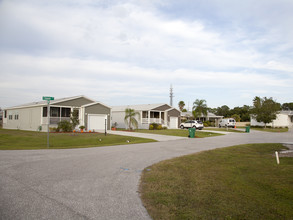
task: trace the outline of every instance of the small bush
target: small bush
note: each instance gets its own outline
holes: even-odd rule
[[[205,121],[204,123],[203,121],[204,127],[209,127],[213,124],[209,121]]]
[[[155,123],[150,124],[153,126],[153,130],[157,130],[158,129],[158,125],[159,124]]]
[[[69,121],[63,120],[64,121],[60,121],[58,124],[58,128],[56,128],[64,132],[72,132],[73,128],[71,123]]]
[[[163,127],[161,124],[153,123],[149,125],[149,130],[158,130],[167,129],[167,127]]]
[[[165,126],[163,126],[162,129],[165,130],[168,128]]]

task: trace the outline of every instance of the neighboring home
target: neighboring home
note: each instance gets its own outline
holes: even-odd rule
[[[277,118],[271,123],[266,124],[266,126],[277,127],[286,127],[290,128],[293,127],[293,111],[281,111],[277,114]],[[253,126],[265,126],[265,123],[261,122],[257,122],[254,116],[252,115],[251,114],[250,125]]]
[[[180,111],[175,108],[174,108],[167,104],[144,104],[142,105],[136,105],[116,106],[112,106],[112,122],[115,123],[116,121],[118,129],[119,128],[126,128],[125,121],[124,122],[125,114],[125,109],[128,108],[133,109],[140,114],[140,117],[136,116],[136,120],[138,121],[138,128],[141,129],[149,129],[149,125],[152,123],[162,124],[160,125],[165,126],[168,128],[177,128],[179,127],[180,119]]]
[[[215,122],[214,123],[217,128],[219,124],[219,121],[224,117],[222,116],[218,116],[212,113],[208,112],[207,116],[202,115],[200,118],[200,120],[204,122],[205,121]],[[185,121],[189,119],[194,119],[194,117],[191,111],[187,111],[189,112],[181,112],[181,122]]]
[[[111,115],[111,108],[101,102],[97,102],[91,99],[84,96],[77,96],[75,97],[63,98],[50,101],[50,122],[49,127],[57,127],[58,122],[65,120],[70,120],[71,112],[76,108],[79,112],[79,119],[80,123],[78,126],[84,125],[86,130],[104,130],[105,128],[110,129],[111,121],[110,123]],[[40,101],[4,109],[3,120],[3,128],[8,129],[15,129],[37,131],[47,131],[47,125],[48,121],[47,112],[47,101]]]

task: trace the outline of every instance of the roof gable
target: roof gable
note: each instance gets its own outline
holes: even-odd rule
[[[152,111],[150,110],[159,111],[164,111],[168,109],[172,108],[172,107],[166,104],[162,103],[158,104],[150,104],[132,105],[116,106],[112,106],[112,111],[125,111],[126,108],[130,108],[135,110],[136,111]],[[162,110],[159,109],[163,108],[162,109]],[[167,105],[168,107],[165,106]]]

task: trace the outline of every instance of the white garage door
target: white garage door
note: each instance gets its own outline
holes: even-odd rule
[[[174,128],[172,129],[177,128],[178,128],[178,117],[170,117],[170,128]]]
[[[107,115],[103,115],[89,114],[88,117],[88,129],[91,130],[104,130],[105,128],[105,120],[107,117]]]

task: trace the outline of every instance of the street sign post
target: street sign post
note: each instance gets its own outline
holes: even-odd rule
[[[50,101],[54,100],[54,97],[44,96],[43,95],[43,100],[46,100],[47,102],[47,148],[49,148],[49,132],[50,116]]]

